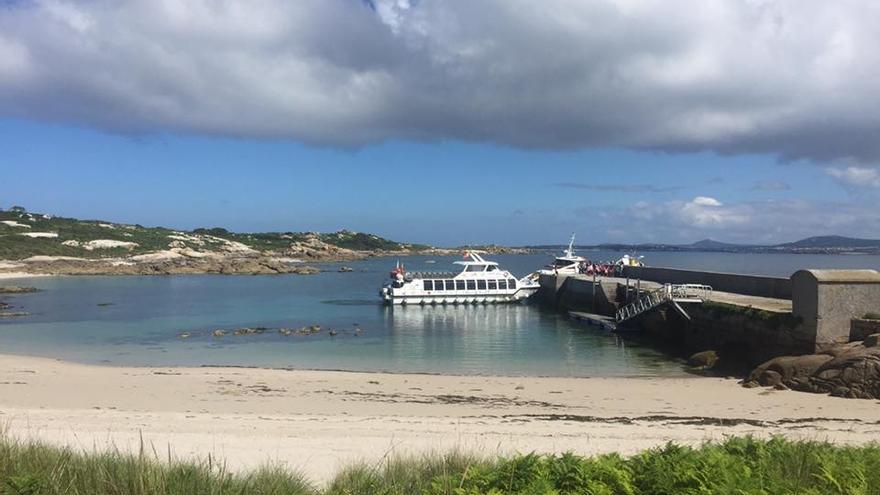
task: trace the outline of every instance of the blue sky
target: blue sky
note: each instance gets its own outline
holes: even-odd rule
[[[851,193],[819,167],[797,164],[779,164],[774,157],[758,155],[720,156],[713,153],[675,153],[605,149],[552,152],[456,142],[423,143],[394,141],[351,150],[308,146],[289,141],[218,138],[175,134],[126,136],[66,125],[51,125],[19,120],[0,121],[0,146],[4,151],[0,196],[4,205],[21,204],[33,210],[71,216],[183,228],[218,226],[244,231],[334,231],[342,228],[379,233],[393,238],[446,245],[493,242],[515,244],[562,242],[573,231],[582,242],[694,241],[704,234],[719,239],[738,240],[717,229],[707,229],[694,236],[657,237],[602,218],[605,213],[624,211],[641,201],[659,205],[711,196],[724,204],[807,199],[828,202],[849,201]]]
[[[401,0],[293,2],[282,0],[113,1],[34,0],[0,3],[0,206],[19,205],[53,214],[183,228],[221,226],[240,231],[353,229],[401,240],[442,245],[559,243],[575,231],[582,242],[692,242],[704,238],[743,243],[774,243],[827,234],[880,238],[880,122],[876,106],[880,76],[880,8],[870,2],[805,0],[707,0],[695,9],[690,0],[661,2],[534,0]]]

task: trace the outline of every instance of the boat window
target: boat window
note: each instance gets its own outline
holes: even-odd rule
[[[477,289],[480,290],[486,290],[486,281],[484,280],[477,280]]]
[[[485,270],[485,265],[468,265],[466,269],[466,271],[471,272],[481,272]]]
[[[507,290],[507,281],[505,280],[499,280],[498,282],[498,286],[500,290]]]
[[[455,281],[453,280],[446,280],[445,283],[445,289],[448,290],[455,290]]]
[[[556,267],[563,267],[572,265],[576,262],[575,261],[569,260],[564,260],[556,259],[554,265]]]
[[[515,289],[516,287],[516,283],[515,279],[508,279],[508,288],[511,289]]]
[[[489,280],[488,283],[488,290],[497,290],[498,286],[497,285],[497,281],[495,280]]]
[[[489,265],[487,269],[487,271],[493,271],[497,270],[497,266],[493,265]]]
[[[467,286],[467,290],[476,290],[475,280],[467,280],[466,282]]]
[[[433,290],[433,282],[430,280],[424,280],[423,282],[424,286],[424,290],[429,291]]]
[[[435,290],[439,291],[444,290],[444,285],[442,280],[435,280],[434,283],[434,290]]]
[[[456,290],[465,290],[465,281],[463,280],[455,280]]]

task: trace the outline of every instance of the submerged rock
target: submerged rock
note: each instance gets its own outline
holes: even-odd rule
[[[222,337],[226,335],[228,333],[224,330],[220,329],[217,329],[212,332],[213,337]]]
[[[31,293],[38,292],[39,289],[32,287],[8,286],[0,286],[0,294],[16,294]]]
[[[268,329],[264,327],[253,327],[255,328],[247,327],[242,328],[234,330],[234,335],[238,336],[245,335],[251,335],[262,334]]]
[[[0,318],[9,318],[20,317],[29,316],[29,313],[25,312],[0,312]]]

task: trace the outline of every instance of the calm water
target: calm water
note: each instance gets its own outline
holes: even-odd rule
[[[59,277],[12,281],[45,289],[40,293],[7,298],[16,308],[32,314],[24,318],[0,320],[0,351],[48,356],[90,363],[133,365],[235,365],[319,369],[521,375],[588,376],[681,375],[682,363],[650,348],[638,346],[586,326],[571,323],[565,317],[534,304],[466,307],[424,307],[391,308],[380,305],[377,293],[395,259],[374,259],[346,264],[356,270],[352,273],[328,272],[313,276],[298,276]],[[709,253],[648,253],[647,261],[653,265],[786,276],[801,266],[880,268],[879,256],[740,255]],[[325,331],[312,336],[283,336],[272,330],[262,335],[213,337],[210,331],[243,327],[299,327],[320,324]],[[551,260],[545,255],[493,257],[519,276]],[[426,264],[427,257],[402,258],[410,270],[446,270],[455,258],[435,258],[436,264]],[[592,259],[613,259],[618,253],[586,252]],[[178,338],[183,331],[193,334],[187,339]],[[330,327],[339,333],[329,337]]]

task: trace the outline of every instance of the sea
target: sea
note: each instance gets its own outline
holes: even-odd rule
[[[683,360],[651,344],[630,340],[569,319],[566,315],[533,302],[512,305],[393,307],[382,305],[377,292],[398,260],[410,271],[447,271],[459,257],[412,256],[399,258],[370,258],[362,261],[317,265],[325,271],[315,275],[230,276],[222,275],[39,277],[1,281],[3,285],[26,285],[42,289],[37,293],[3,297],[13,311],[27,312],[28,316],[0,319],[0,352],[48,357],[84,363],[123,366],[235,366],[301,369],[520,376],[575,376],[580,377],[687,376]],[[800,268],[880,268],[880,256],[860,255],[751,254],[684,252],[644,252],[647,265],[787,277]],[[552,261],[552,252],[526,255],[498,255],[489,257],[520,277]],[[600,251],[579,252],[593,260],[615,260],[623,253]],[[235,329],[262,328],[259,333],[235,335]],[[320,331],[306,334],[296,330],[319,325]],[[352,272],[339,272],[341,266],[353,268]],[[286,336],[279,329],[294,330]],[[226,335],[214,336],[215,329]]]

